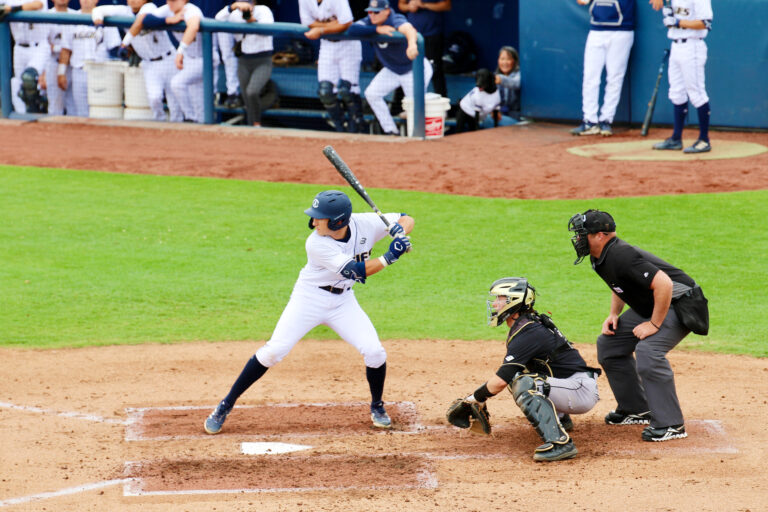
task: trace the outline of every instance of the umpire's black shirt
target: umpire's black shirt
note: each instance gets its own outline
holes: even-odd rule
[[[605,245],[599,258],[589,257],[593,268],[617,296],[639,314],[648,318],[652,316],[654,304],[653,291],[650,286],[657,272],[662,269],[673,281],[691,287],[695,286],[694,280],[681,270],[648,252],[633,246],[615,236]]]

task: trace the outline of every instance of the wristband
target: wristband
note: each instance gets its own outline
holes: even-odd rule
[[[178,47],[177,50],[177,54],[181,54],[183,55],[185,51],[188,47],[189,45],[183,42],[180,42]]]
[[[59,63],[57,69],[57,75],[62,76],[60,75],[65,75],[67,70],[67,64]]]
[[[495,396],[487,389],[487,383],[484,383],[481,387],[476,390],[473,394],[474,399],[479,402],[485,402],[489,397]]]
[[[384,256],[380,256],[378,259],[381,263],[384,266],[382,267],[387,267],[389,264]]]
[[[122,45],[126,47],[130,45],[134,37],[130,32],[127,32],[122,41]]]
[[[656,328],[658,329],[656,330],[660,330],[660,326],[658,326],[651,320],[649,320],[650,323]]]

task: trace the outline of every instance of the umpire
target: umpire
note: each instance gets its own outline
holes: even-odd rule
[[[690,331],[681,321],[672,304],[683,297],[690,297],[694,289],[702,298],[706,312],[706,300],[694,280],[684,272],[646,251],[630,245],[616,236],[614,219],[606,211],[588,210],[582,214],[574,215],[569,222],[569,231],[574,233],[571,239],[577,254],[576,265],[589,255],[594,270],[612,290],[610,312],[602,326],[602,332],[597,341],[598,361],[604,369],[618,406],[605,417],[606,423],[611,425],[650,424],[642,432],[643,441],[663,441],[687,437],[684,422],[675,387],[674,374],[666,356]],[[630,308],[622,313],[625,303]]]

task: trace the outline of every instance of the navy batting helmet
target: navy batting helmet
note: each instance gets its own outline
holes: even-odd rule
[[[352,205],[350,200],[347,195],[342,192],[334,190],[329,190],[318,193],[313,200],[311,208],[307,209],[304,213],[310,216],[309,228],[313,230],[312,219],[328,219],[328,228],[334,231],[341,229],[348,225],[352,214]]]

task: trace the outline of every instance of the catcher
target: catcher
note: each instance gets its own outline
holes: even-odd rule
[[[502,364],[493,377],[466,398],[455,400],[448,409],[447,418],[451,425],[490,435],[491,427],[485,401],[507,387],[522,411],[545,443],[534,449],[534,461],[557,461],[574,457],[578,452],[568,433],[574,426],[569,414],[581,414],[590,411],[599,400],[597,380],[601,370],[587,366],[581,355],[558,329],[549,317],[534,310],[535,290],[525,278],[509,277],[497,280],[491,286],[488,302],[489,325],[493,327],[506,323],[510,328],[506,341],[507,350]]]

